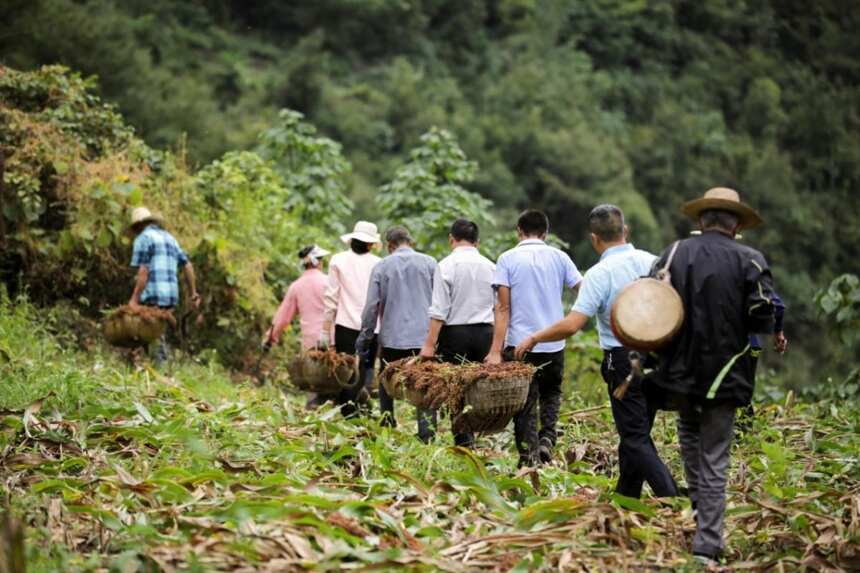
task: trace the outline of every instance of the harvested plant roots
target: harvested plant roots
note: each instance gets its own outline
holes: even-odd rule
[[[423,394],[430,408],[438,409],[444,406],[453,416],[463,410],[465,392],[474,383],[480,380],[496,380],[525,377],[530,379],[535,370],[534,366],[521,362],[505,362],[498,364],[471,363],[455,364],[409,358],[405,358],[388,363],[381,374],[382,381],[388,383],[394,388],[403,385]]]
[[[112,311],[108,318],[113,319],[119,319],[128,316],[134,316],[149,324],[153,324],[164,321],[175,327],[176,325],[176,320],[171,310],[152,306],[141,305],[136,307],[132,307],[128,305],[124,305]]]
[[[314,349],[308,350],[305,354],[308,358],[323,363],[328,369],[328,374],[332,377],[336,377],[339,370],[346,368],[353,368],[355,363],[355,356],[350,354],[337,352],[334,348],[330,347],[324,350]]]

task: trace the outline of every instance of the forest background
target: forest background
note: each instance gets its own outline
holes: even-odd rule
[[[583,222],[590,207],[608,200],[626,209],[636,245],[655,251],[691,231],[677,207],[715,184],[733,186],[763,214],[767,224],[742,239],[766,253],[788,308],[789,358],[773,365],[786,385],[797,388],[857,388],[859,288],[855,279],[841,279],[830,293],[815,297],[840,275],[858,272],[860,153],[860,35],[860,5],[852,2],[619,0],[576,2],[528,0],[326,0],[311,2],[6,0],[0,24],[0,113],[0,150],[7,154],[2,269],[5,284],[20,276],[29,297],[42,302],[59,296],[87,316],[124,301],[130,287],[129,242],[120,225],[128,206],[146,202],[164,210],[201,269],[211,320],[196,341],[233,357],[247,330],[261,330],[285,284],[297,274],[291,252],[314,238],[334,247],[335,234],[356,218],[409,223],[424,249],[441,255],[444,224],[461,211],[480,219],[490,255],[509,245],[516,212],[528,206],[547,210],[557,235],[583,270],[595,261]],[[91,81],[57,68],[21,74],[48,64],[63,64]],[[122,119],[93,96],[114,104]]]

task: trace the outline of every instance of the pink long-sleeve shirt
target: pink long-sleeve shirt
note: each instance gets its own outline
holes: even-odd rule
[[[359,255],[350,250],[333,255],[329,267],[329,280],[325,295],[325,318],[337,325],[343,326],[353,330],[361,330],[361,315],[365,304],[371,272],[373,268],[381,259],[371,253]]]
[[[324,298],[325,290],[328,283],[328,276],[318,269],[308,269],[295,281],[289,287],[286,294],[273,319],[272,336],[273,342],[277,343],[283,330],[287,327],[297,313],[299,314],[303,348],[307,349],[315,346],[319,339],[324,320],[325,305]]]

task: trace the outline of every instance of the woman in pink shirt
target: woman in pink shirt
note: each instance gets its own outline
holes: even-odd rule
[[[274,317],[272,326],[266,334],[265,344],[279,343],[281,335],[286,327],[290,324],[297,313],[299,314],[303,349],[313,348],[320,338],[324,321],[324,296],[329,277],[321,271],[322,259],[331,253],[314,245],[302,249],[299,254],[304,270],[303,274],[291,284]]]
[[[340,236],[343,242],[350,245],[350,249],[337,254],[332,257],[329,268],[328,285],[325,292],[325,313],[324,322],[320,336],[320,345],[326,346],[334,342],[336,351],[355,355],[356,350],[355,345],[361,329],[361,316],[364,308],[371,273],[374,267],[381,259],[371,252],[372,247],[381,241],[376,225],[365,221],[358,221],[355,225],[353,232]],[[355,403],[367,398],[367,393],[362,391],[367,382],[365,373],[372,375],[375,353],[368,358],[369,364],[362,364],[360,370],[360,380],[352,387],[341,392],[336,399],[337,403],[343,406],[341,410],[345,417],[355,412]]]

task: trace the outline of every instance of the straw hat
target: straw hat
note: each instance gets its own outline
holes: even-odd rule
[[[163,221],[160,216],[153,214],[150,210],[145,207],[137,207],[132,212],[130,226],[134,227],[137,225],[150,222],[159,224]]]
[[[343,242],[348,244],[353,238],[366,243],[380,243],[381,239],[376,225],[370,222],[364,221],[357,221],[354,227],[353,232],[345,234],[340,237]]]
[[[694,221],[698,221],[700,215],[703,211],[712,210],[718,210],[727,211],[735,214],[739,217],[741,228],[752,228],[764,223],[757,211],[741,201],[738,192],[732,189],[723,187],[717,187],[707,190],[703,197],[683,204],[681,210],[685,215]]]

